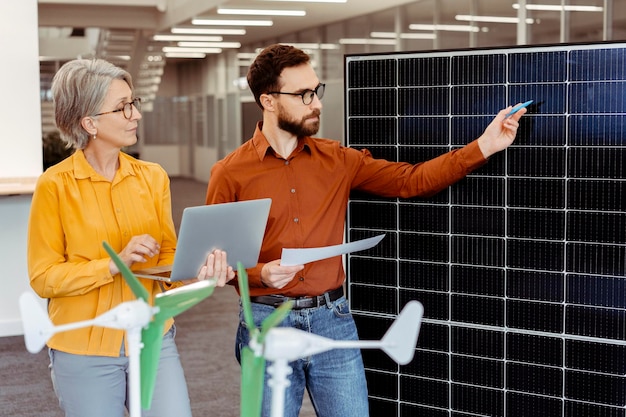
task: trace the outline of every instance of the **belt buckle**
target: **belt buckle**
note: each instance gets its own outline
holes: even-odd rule
[[[324,294],[319,296],[314,297],[316,305],[316,307],[318,307],[326,305],[326,299]]]
[[[315,297],[311,297],[311,303],[313,304],[312,308],[316,308],[321,306],[322,305],[323,296],[313,296]]]
[[[294,309],[314,308],[319,306],[317,302],[317,297],[301,297],[299,298],[295,298],[293,299],[294,303]]]
[[[294,307],[297,309],[310,308],[309,301],[309,299],[305,298],[295,298],[294,301]]]

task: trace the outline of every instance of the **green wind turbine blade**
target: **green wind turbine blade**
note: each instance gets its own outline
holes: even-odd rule
[[[208,297],[215,291],[216,280],[206,280],[173,289],[163,293],[157,294],[154,300],[154,306],[159,308],[148,327],[142,330],[142,342],[144,346],[140,354],[141,384],[141,403],[143,409],[149,409],[152,401],[161,349],[164,325],[167,320],[189,309]]]
[[[238,280],[240,295],[241,300],[243,309],[244,321],[250,332],[255,328],[251,307],[251,305],[249,289],[247,273],[241,262],[237,262]]]
[[[135,295],[138,299],[142,299],[147,302],[149,301],[149,295],[147,291],[135,276],[127,265],[123,263],[115,251],[111,248],[107,242],[103,242],[103,246],[120,271],[123,277]]]
[[[264,385],[264,379],[266,364],[265,358],[261,355],[257,355],[251,348],[246,346],[242,349],[241,356],[241,362],[242,374],[240,398],[240,409],[241,417],[259,417],[261,413]]]
[[[145,410],[150,409],[153,396],[161,349],[163,336],[164,322],[157,323],[156,321],[152,321],[146,328],[142,329],[142,333],[141,338],[143,346],[140,353],[140,366],[141,382],[140,386],[141,398],[141,407]]]
[[[246,271],[242,264],[238,261],[238,277],[240,294],[242,302],[245,323],[249,330],[255,329],[254,321],[251,309],[248,280]],[[268,330],[276,326],[282,322],[292,308],[293,302],[289,301],[276,308],[262,323],[258,343],[262,343]]]
[[[267,333],[271,328],[275,327],[281,323],[289,313],[291,310],[293,305],[293,301],[289,301],[282,304],[278,307],[267,317],[263,321],[261,325],[261,330],[258,337],[258,343],[263,344]]]
[[[241,417],[259,417],[261,414],[264,385],[264,378],[266,365],[266,361],[262,354],[263,347],[258,343],[259,335],[259,330],[255,326],[251,306],[247,273],[241,262],[237,262],[239,288],[244,318],[247,327],[250,334],[250,345],[243,347],[241,354],[241,375],[240,408]]]
[[[141,405],[143,409],[149,409],[152,401],[161,348],[164,325],[167,320],[187,310],[212,294],[216,284],[216,280],[205,280],[157,294],[154,300],[154,307],[157,307],[150,323],[146,328],[142,329],[141,340],[143,346],[140,352],[140,376]],[[127,265],[125,265],[107,242],[103,242],[103,246],[120,271],[123,277],[137,298],[149,302],[149,294]]]
[[[260,331],[255,325],[251,305],[247,273],[242,264],[238,261],[238,280],[244,319],[250,333],[250,345],[243,348],[241,354],[241,362],[242,374],[240,400],[241,417],[259,417],[261,413],[264,387],[266,360],[263,355],[263,342],[268,331],[282,322],[291,309],[293,302],[289,301],[276,308],[270,315],[263,320]]]
[[[158,307],[159,311],[154,316],[155,321],[160,320],[164,321],[181,313],[194,306],[211,295],[214,291],[217,282],[214,278],[208,280],[198,281],[184,286],[169,290],[163,293],[157,294],[154,300],[154,306]]]

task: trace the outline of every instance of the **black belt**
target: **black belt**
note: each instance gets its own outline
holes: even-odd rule
[[[296,310],[308,308],[315,308],[327,305],[326,304],[326,294],[330,302],[333,302],[343,296],[343,286],[318,296],[308,297],[287,297],[280,295],[266,295],[250,297],[251,302],[263,304],[277,307],[288,301],[293,301],[293,305],[292,309]]]

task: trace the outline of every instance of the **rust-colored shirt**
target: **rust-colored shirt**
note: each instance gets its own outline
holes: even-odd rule
[[[486,162],[476,141],[426,162],[414,165],[402,162],[392,162],[373,158],[369,151],[345,147],[335,140],[306,137],[300,139],[297,147],[287,159],[275,153],[262,133],[260,122],[253,137],[222,160],[218,161],[212,169],[206,197],[207,204],[221,203],[270,197],[272,201],[267,227],[257,267],[248,270],[250,295],[279,294],[292,297],[319,295],[343,285],[345,277],[341,256],[309,263],[289,284],[280,290],[264,287],[260,281],[260,271],[265,263],[279,259],[283,248],[302,248],[334,245],[343,243],[346,212],[350,191],[359,190],[380,196],[405,198],[431,195],[446,188]]]

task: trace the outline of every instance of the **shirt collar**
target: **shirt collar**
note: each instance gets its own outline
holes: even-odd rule
[[[252,140],[253,145],[257,153],[257,155],[260,161],[263,161],[268,152],[274,152],[269,143],[267,139],[261,131],[263,123],[261,120],[257,124]],[[293,154],[294,156],[303,150],[305,150],[309,153],[311,152],[310,137],[301,137],[298,141],[298,145],[294,151]]]
[[[76,150],[72,155],[74,167],[74,174],[77,179],[85,179],[90,178],[93,180],[98,180],[101,178],[87,161],[85,156],[83,150]],[[120,180],[130,175],[134,175],[134,170],[128,158],[125,158],[120,152],[119,161],[120,165],[117,176]]]

